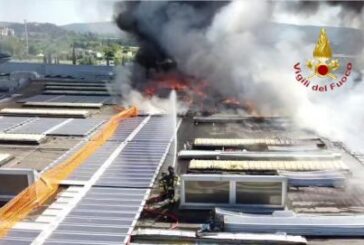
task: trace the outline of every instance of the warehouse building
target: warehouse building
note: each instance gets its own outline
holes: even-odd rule
[[[2,235],[0,244],[166,244],[184,243],[239,244],[246,242],[257,244],[337,244],[349,241],[360,245],[363,228],[363,188],[355,181],[361,179],[360,171],[363,167],[362,155],[351,152],[344,146],[296,126],[287,118],[261,118],[220,115],[205,117],[195,117],[187,115],[178,119],[178,136],[175,142],[173,125],[176,119],[166,115],[142,115],[118,118],[116,125],[114,114],[120,115],[120,111],[108,89],[111,77],[104,68],[80,67],[71,67],[69,72],[60,68],[28,67],[39,74],[13,95],[5,94],[0,104],[0,201],[3,207],[0,211],[2,215],[7,207],[25,193],[30,202],[41,198],[48,187],[53,191],[47,199],[12,225],[10,230]],[[6,73],[13,72],[15,65],[11,64],[0,71]],[[172,184],[165,189],[164,180],[172,180]],[[36,192],[29,192],[28,186],[37,186]],[[53,188],[53,182],[48,180],[57,180],[57,188]],[[63,70],[62,74],[52,73],[58,69]],[[111,135],[108,129],[115,126],[115,130]],[[21,210],[11,213],[16,216]],[[170,191],[169,187],[173,187],[173,196]]]

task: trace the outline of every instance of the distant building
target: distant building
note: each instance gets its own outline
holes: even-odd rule
[[[6,27],[0,27],[0,36],[2,37],[11,36],[15,36],[15,32],[14,29]]]

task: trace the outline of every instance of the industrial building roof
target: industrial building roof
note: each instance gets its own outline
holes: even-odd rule
[[[113,136],[61,183],[61,187],[51,199],[15,225],[5,238],[0,239],[0,244],[122,244],[128,243],[153,244],[184,242],[183,235],[164,236],[163,231],[175,226],[175,217],[180,227],[190,236],[187,240],[193,243],[201,239],[194,236],[197,227],[208,220],[208,212],[196,210],[179,210],[177,204],[162,209],[156,214],[151,211],[150,200],[159,194],[158,178],[163,171],[174,162],[173,131],[170,130],[171,118],[146,115],[124,120],[120,125]],[[262,175],[279,174],[281,170],[297,171],[291,177],[297,177],[303,171],[334,169],[344,171],[344,178],[350,181],[343,187],[325,186],[290,186],[287,190],[287,208],[298,213],[324,215],[330,214],[347,215],[364,213],[363,190],[360,185],[360,171],[363,167],[360,154],[354,155],[346,149],[329,141],[312,132],[297,127],[286,118],[256,118],[223,116],[216,115],[211,118],[200,117],[194,119],[188,116],[183,118],[179,129],[177,146],[178,150],[190,150],[208,148],[233,154],[234,148],[267,157],[275,155],[292,157],[292,147],[303,145],[314,145],[316,149],[295,148],[293,152],[303,152],[309,156],[331,152],[339,153],[341,158],[300,160],[248,159],[223,160],[218,157],[178,159],[177,174],[228,175],[233,171],[234,175]],[[21,64],[20,66],[39,72],[44,77],[34,80],[32,84],[17,91],[21,96],[3,101],[0,105],[0,109],[9,108],[17,114],[0,116],[0,153],[3,157],[0,163],[2,169],[35,169],[39,175],[63,162],[92,140],[92,136],[100,132],[111,116],[116,113],[112,96],[105,95],[110,68],[72,67]],[[308,244],[334,244],[344,240],[328,238],[322,239],[308,238]],[[68,114],[74,110],[89,111],[83,118],[76,118],[76,114]],[[77,79],[44,78],[58,74],[60,70],[63,76],[69,75]],[[10,72],[16,65],[9,62],[0,72]],[[100,95],[84,95],[81,91],[99,91]],[[145,228],[164,228],[156,232],[145,232]],[[226,240],[210,239],[215,243],[226,244]],[[361,239],[354,238],[351,242],[363,243]],[[57,95],[46,94],[51,88]],[[46,113],[47,117],[40,116],[39,111]],[[306,239],[292,237],[302,242]],[[270,148],[281,145],[285,148]],[[51,116],[50,111],[58,111]],[[253,147],[262,144],[266,147]],[[320,177],[316,171],[314,177]],[[258,239],[253,235],[251,239]]]

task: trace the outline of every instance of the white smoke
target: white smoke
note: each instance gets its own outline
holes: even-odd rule
[[[363,20],[364,16],[362,10],[363,5],[362,1],[287,1],[283,1],[275,3],[272,18],[272,20],[276,22],[287,23],[298,25],[326,26],[337,27],[359,28],[363,28]],[[304,7],[305,4],[309,6]]]
[[[364,110],[363,82],[347,84],[342,88],[333,93],[317,93],[305,88],[295,80],[293,67],[295,63],[311,56],[315,43],[308,39],[306,33],[297,29],[289,29],[277,33],[271,30],[270,21],[291,22],[298,24],[314,24],[320,26],[332,25],[340,27],[362,27],[362,15],[349,12],[345,16],[341,6],[323,4],[312,14],[300,15],[289,13],[283,3],[272,4],[264,1],[233,1],[220,9],[214,16],[210,26],[204,31],[191,27],[200,17],[199,13],[191,6],[179,3],[172,4],[165,2],[140,2],[136,13],[143,24],[142,28],[156,39],[172,58],[177,61],[179,68],[187,74],[194,75],[208,81],[224,95],[238,94],[239,99],[253,101],[264,115],[277,115],[290,116],[300,125],[316,131],[321,135],[337,140],[343,141],[353,149],[360,149],[364,144],[364,138],[361,134],[363,128]],[[164,23],[159,22],[157,12],[166,4],[171,4],[166,13],[168,21]],[[127,99],[130,104],[136,97],[143,101],[143,97],[135,96],[133,91]],[[356,69],[361,70],[357,61],[354,65]]]
[[[160,98],[156,96],[150,97],[145,96],[140,92],[132,88],[132,77],[134,77],[132,74],[132,69],[140,69],[139,73],[140,72],[144,72],[142,68],[138,68],[137,65],[132,66],[121,66],[116,68],[116,75],[115,82],[109,85],[108,89],[112,93],[117,93],[119,94],[113,98],[119,101],[115,101],[122,106],[127,107],[131,105],[136,106],[141,113],[145,113],[153,115],[160,114],[169,114],[175,109],[171,107],[171,102],[169,98]],[[179,100],[177,103],[178,113],[183,114],[187,112],[188,106]]]
[[[295,104],[296,110],[292,115],[298,124],[304,127],[309,128],[330,139],[344,142],[351,149],[361,151],[364,144],[364,137],[361,136],[363,130],[364,112],[363,108],[364,104],[364,86],[363,81],[358,81],[355,84],[353,80],[359,74],[353,73],[351,81],[341,88],[334,92],[317,94],[311,91],[301,98],[296,100]],[[325,3],[319,4],[318,9],[312,13],[304,16],[298,14],[294,12],[284,12],[284,5],[287,3],[282,3],[281,5],[277,4],[273,19],[279,21],[301,25],[332,26],[339,27],[360,28],[364,28],[363,13],[360,8],[358,13],[346,9],[339,5],[331,6]],[[361,72],[363,64],[362,55],[355,57],[354,64],[356,70]],[[362,47],[358,46],[357,53],[363,52]],[[351,36],[345,37],[349,43]]]

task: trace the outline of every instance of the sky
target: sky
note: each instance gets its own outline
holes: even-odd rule
[[[9,22],[23,22],[25,18],[29,22],[45,22],[61,25],[73,23],[98,22],[105,21],[111,21],[113,14],[113,5],[116,0],[0,0],[0,21]],[[273,16],[273,20],[278,22],[296,24],[300,24],[317,25],[317,24],[326,25],[339,26],[339,23],[332,23],[341,21],[332,17],[337,15],[336,11],[340,11],[339,7],[333,7],[328,11],[320,11],[320,13],[324,13],[324,16],[320,16],[320,23],[316,23],[317,19],[315,15],[302,19],[302,16],[291,13],[277,11],[278,15]]]
[[[61,25],[73,23],[98,22],[112,20],[113,12],[113,3],[116,0],[0,0],[0,21],[7,22],[23,22],[25,18],[29,22],[45,22]]]

